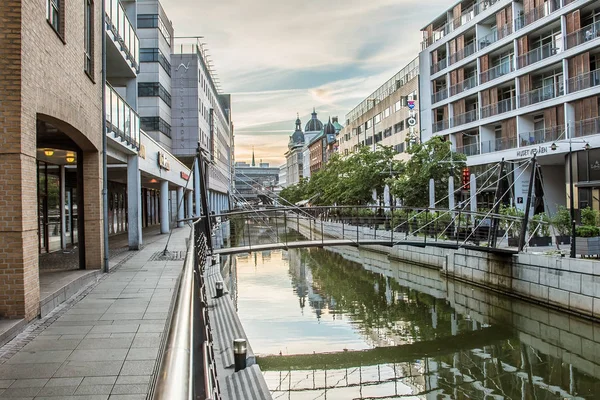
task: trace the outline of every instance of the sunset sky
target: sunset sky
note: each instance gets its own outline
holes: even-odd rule
[[[219,76],[223,92],[232,94],[232,114],[235,127],[236,161],[250,161],[253,145],[258,159],[276,166],[283,164],[289,136],[293,131],[297,112],[305,125],[314,106],[324,123],[330,116],[337,116],[343,125],[346,113],[419,54],[421,36],[420,29],[454,3],[448,0],[431,0],[426,2],[410,0],[283,0],[221,0],[217,2],[202,2],[195,0],[162,0],[163,6],[174,24],[176,36],[203,36]]]

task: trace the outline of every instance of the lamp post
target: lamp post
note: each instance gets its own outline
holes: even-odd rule
[[[569,141],[569,173],[570,195],[570,207],[571,229],[571,239],[570,258],[576,258],[576,226],[574,206],[574,189],[573,174],[572,151],[572,143],[585,143],[584,150],[587,151],[590,149],[589,143],[583,140],[579,141],[575,141],[570,138]],[[552,151],[555,151],[558,147],[556,143],[552,143],[551,148]]]

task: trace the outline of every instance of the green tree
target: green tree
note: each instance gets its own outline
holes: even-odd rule
[[[403,205],[413,207],[427,207],[429,203],[429,180],[433,177],[435,184],[436,199],[440,200],[448,195],[448,178],[454,174],[455,188],[460,187],[460,172],[465,165],[466,155],[452,152],[450,141],[445,141],[440,137],[434,137],[424,143],[414,144],[409,147],[408,152],[411,158],[403,164],[403,173],[393,181],[392,193],[403,201]],[[440,202],[439,207],[447,207],[448,203],[446,199],[444,202]]]

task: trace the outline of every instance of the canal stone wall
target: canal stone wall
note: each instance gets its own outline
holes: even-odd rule
[[[360,247],[392,259],[437,269],[442,273],[460,280],[511,295],[584,316],[596,318],[600,318],[600,263],[592,260],[574,259],[539,254],[495,255],[479,251],[462,249],[454,250],[438,248],[431,246],[423,248],[403,245],[391,247],[377,245]],[[375,237],[374,229],[367,227],[354,227],[335,222],[311,223],[302,218],[297,225],[297,230],[305,236],[320,240],[321,228],[327,238],[350,238],[351,235],[360,239],[371,239]],[[377,230],[377,238],[392,238],[392,232]],[[354,257],[354,261],[364,263],[363,257],[376,257],[372,255],[367,256],[359,252]]]

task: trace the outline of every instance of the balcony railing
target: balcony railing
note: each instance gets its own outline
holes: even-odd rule
[[[449,120],[443,120],[436,123],[434,123],[432,129],[434,133],[439,132],[445,130],[449,128]]]
[[[439,102],[448,98],[448,91],[446,87],[443,87],[442,89],[432,95],[432,104]]]
[[[506,99],[493,104],[491,104],[481,108],[481,117],[482,119],[497,115],[511,111],[515,108],[516,104],[515,97],[510,98]]]
[[[518,30],[538,20],[549,15],[557,10],[561,7],[560,0],[549,0],[540,6],[535,8],[527,13],[519,16],[516,20],[516,29]]]
[[[453,54],[451,54],[449,60],[449,64],[451,65],[466,58],[475,53],[476,49],[476,43],[477,42],[473,41],[472,42],[468,44],[462,49]]]
[[[569,94],[600,85],[600,69],[586,73],[574,77],[569,79]]]
[[[464,146],[457,148],[457,152],[463,154],[467,156],[472,156],[481,154],[480,152],[479,143],[474,143],[472,144],[464,145]]]
[[[561,84],[558,90],[553,86],[547,86],[539,88],[520,95],[520,107],[522,107],[538,103],[544,101],[549,100],[564,94],[564,89]]]
[[[139,70],[139,39],[122,5],[119,0],[105,0],[106,25],[106,29],[112,33],[115,40],[121,45],[121,49],[126,55],[128,59],[136,70]]]
[[[448,60],[446,57],[435,64],[434,63],[431,67],[431,73],[432,75],[444,69],[448,66]]]
[[[566,36],[566,43],[567,49],[569,49],[587,42],[591,41],[600,37],[600,21],[598,21]]]
[[[579,137],[600,134],[600,117],[596,117],[576,122],[572,125],[570,129],[573,129],[572,134],[573,132],[574,137]]]
[[[543,143],[553,142],[565,138],[565,125],[558,125],[556,126],[552,126],[548,128],[540,129],[531,132],[521,133],[520,137],[521,139],[521,147],[530,146]]]
[[[512,60],[509,62],[504,62],[489,69],[485,71],[480,74],[480,82],[485,83],[493,80],[510,73],[514,71]]]
[[[488,46],[509,35],[512,33],[512,24],[507,24],[498,29],[494,28],[491,33],[486,36],[479,41],[479,48],[480,50]]]
[[[517,146],[517,140],[515,136],[511,138],[500,138],[488,141],[482,142],[481,151],[482,154],[511,149],[516,148]]]
[[[120,138],[136,148],[139,148],[140,140],[140,123],[139,116],[115,90],[111,86],[107,84],[105,88],[106,90],[106,121],[109,132],[114,132]]]
[[[450,87],[450,95],[453,96],[464,91],[471,89],[477,86],[477,80],[475,75],[472,76]]]
[[[479,110],[476,109],[460,114],[452,118],[452,127],[454,127],[466,124],[477,120],[479,116],[477,111]]]
[[[543,60],[552,56],[558,53],[559,49],[555,47],[553,43],[549,43],[545,45],[532,50],[527,53],[520,56],[517,59],[518,68],[522,68],[533,64]]]

